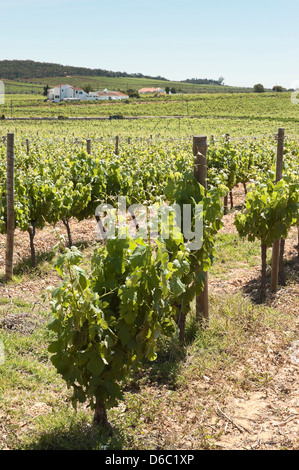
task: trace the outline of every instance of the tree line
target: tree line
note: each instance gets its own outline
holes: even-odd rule
[[[129,74],[128,73],[119,71],[115,72],[102,69],[93,69],[81,67],[65,66],[58,64],[37,62],[29,60],[4,60],[0,62],[0,78],[13,80],[14,79],[45,78],[43,77],[61,77],[69,75],[92,76],[102,76],[115,78],[120,77],[143,78],[167,81],[167,79],[161,76],[153,77],[139,73]]]

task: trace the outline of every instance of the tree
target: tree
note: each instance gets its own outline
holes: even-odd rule
[[[87,93],[89,93],[93,91],[93,89],[91,85],[89,84],[87,84],[83,86],[82,89]]]
[[[128,91],[123,91],[125,95],[126,94],[131,98],[140,98],[140,96],[137,90],[131,89],[126,90]]]
[[[265,92],[264,86],[261,84],[258,84],[254,85],[254,91],[257,93],[261,93]]]
[[[286,91],[285,88],[284,88],[281,86],[275,85],[277,86],[275,86],[271,89],[275,92],[281,92]]]
[[[224,77],[220,76],[222,77],[219,77],[218,82],[219,85],[224,85]]]
[[[48,94],[48,90],[51,88],[47,85],[45,86],[44,87],[43,92],[43,96],[47,96]]]
[[[176,90],[173,86],[170,91],[172,94],[176,94]]]
[[[166,94],[169,94],[170,92],[170,88],[168,85],[165,89]]]

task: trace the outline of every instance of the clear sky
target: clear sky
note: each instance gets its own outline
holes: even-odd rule
[[[299,0],[209,0],[122,0],[0,0],[0,59],[26,59],[133,73],[141,73],[154,76],[160,75],[172,80],[182,80],[195,77],[217,79],[223,75],[226,85],[251,86],[262,82],[267,88],[277,84],[290,88],[294,82],[299,82]]]

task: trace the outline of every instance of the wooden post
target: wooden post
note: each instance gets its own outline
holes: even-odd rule
[[[87,139],[86,143],[87,149],[87,153],[90,154],[91,154],[91,139]]]
[[[28,156],[30,152],[29,143],[29,139],[26,139],[26,152]]]
[[[224,196],[224,215],[227,215],[228,211],[228,194]],[[225,141],[228,142],[229,142],[230,138],[230,134],[226,133],[228,134],[225,134]]]
[[[7,280],[11,280],[13,273],[13,263],[14,241],[14,231],[15,227],[14,208],[14,133],[8,133],[7,138],[7,201],[7,235],[6,254],[5,275]]]
[[[118,155],[119,153],[119,136],[116,136],[115,143],[115,154]]]
[[[280,241],[280,245],[279,268],[279,283],[281,286],[285,286],[286,284],[285,280],[284,263],[285,244],[286,241],[283,237]]]
[[[194,166],[194,175],[197,181],[207,190],[207,136],[193,136],[193,144]],[[196,298],[196,316],[197,320],[208,320],[209,316],[209,308],[208,285],[208,273],[205,273],[205,284],[203,292],[198,296]]]
[[[224,196],[224,215],[227,215],[228,213],[228,194]]]
[[[271,275],[270,292],[273,293],[277,292],[278,288],[279,269],[280,259],[280,239],[274,241],[272,251],[272,262]],[[285,132],[284,128],[279,128],[278,131],[277,157],[276,172],[276,183],[282,179],[283,171],[283,161],[284,139]]]
[[[265,300],[266,296],[266,288],[267,268],[267,247],[268,246],[263,243],[261,243],[261,257],[262,261],[261,276],[261,282],[260,297],[260,301],[262,304]]]
[[[283,128],[279,128],[278,131],[277,155],[276,176],[276,182],[280,181],[282,179],[283,173],[283,155],[284,147],[285,129]]]

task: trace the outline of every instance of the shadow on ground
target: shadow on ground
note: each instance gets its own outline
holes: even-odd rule
[[[292,258],[284,261],[284,267],[283,272],[280,272],[279,281],[279,287],[281,287],[296,283],[299,283],[299,258],[297,254]],[[252,302],[256,304],[260,304],[260,296],[261,276],[252,279],[244,285],[242,291]],[[267,290],[269,295],[271,276],[271,265],[267,273]]]
[[[108,432],[95,425],[84,422],[79,422],[68,427],[53,429],[51,431],[41,433],[35,442],[26,446],[24,450],[121,450],[124,445],[124,440],[121,432],[118,428],[114,427],[112,437],[108,436]]]
[[[164,385],[171,390],[176,390],[178,374],[182,363],[186,360],[187,346],[193,343],[198,333],[199,326],[195,319],[195,316],[191,313],[187,319],[184,344],[180,344],[178,337],[174,339],[163,337],[159,339],[157,344],[158,348],[158,354],[157,359],[153,362],[146,360],[144,360],[140,368],[133,373],[129,381],[123,390],[136,393],[140,390],[140,386],[145,384],[154,386],[159,385]]]

